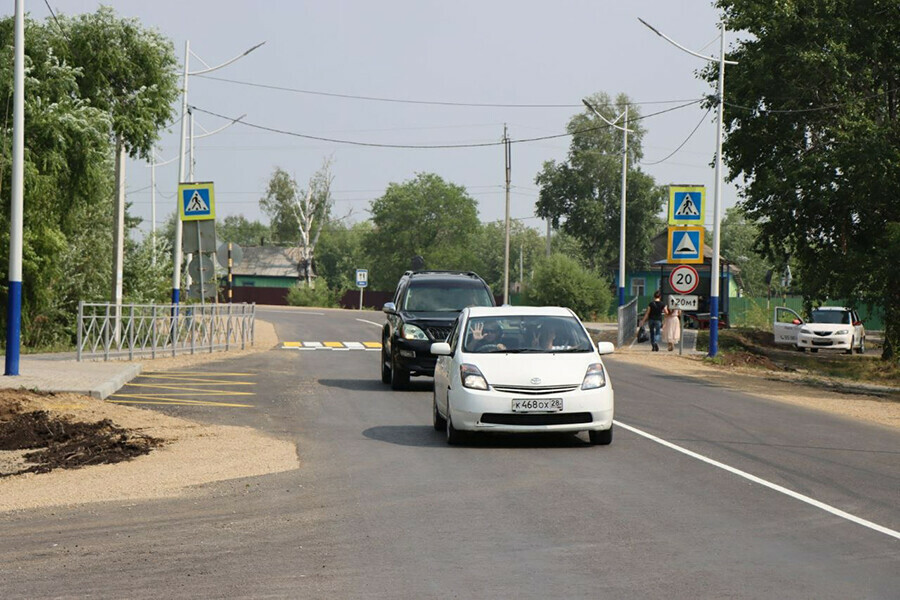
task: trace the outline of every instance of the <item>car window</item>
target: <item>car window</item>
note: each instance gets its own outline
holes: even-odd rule
[[[466,323],[463,344],[463,351],[476,353],[509,352],[548,353],[559,352],[593,352],[594,346],[575,317],[528,316],[511,317],[473,317]]]
[[[454,324],[449,337],[449,343],[451,347],[451,354],[454,354],[458,345],[460,328],[461,316],[454,322]]]
[[[431,284],[411,284],[408,289],[402,309],[413,312],[457,312],[468,306],[492,306],[491,300],[487,290],[483,288],[454,286],[443,282],[439,285]]]
[[[815,310],[812,313],[812,323],[829,324],[849,324],[850,320],[849,311]]]

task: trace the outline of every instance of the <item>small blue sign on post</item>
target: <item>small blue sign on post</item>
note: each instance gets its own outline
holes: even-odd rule
[[[357,286],[361,288],[367,287],[368,272],[367,269],[356,269],[356,276]]]
[[[669,215],[668,222],[672,225],[703,225],[705,217],[705,186],[669,186]]]

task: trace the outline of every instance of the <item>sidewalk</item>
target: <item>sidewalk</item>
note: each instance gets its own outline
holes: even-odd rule
[[[138,362],[114,361],[89,361],[77,362],[72,353],[56,355],[52,354],[24,355],[19,360],[19,376],[0,376],[0,389],[22,389],[61,393],[67,392],[87,395],[103,400],[118,390],[131,380],[139,375],[142,369],[142,364]]]
[[[706,353],[696,350],[697,329],[682,329],[683,351],[683,355],[702,355]],[[614,336],[617,331],[617,322],[605,323],[585,322],[584,325],[590,332],[605,332]],[[640,352],[650,353],[652,350],[649,342],[638,343],[633,339],[627,342],[622,348],[617,347],[615,351]],[[679,346],[677,343],[672,353],[679,354]],[[667,353],[665,345],[661,343],[661,353]]]

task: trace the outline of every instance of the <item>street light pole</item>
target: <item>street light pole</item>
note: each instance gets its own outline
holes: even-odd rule
[[[504,135],[503,139],[504,143],[505,165],[505,242],[504,275],[504,285],[503,304],[509,304],[509,266],[510,244],[510,186],[511,164],[511,151],[510,140],[508,136],[506,124],[504,124]]]
[[[725,28],[724,23],[719,22],[720,34],[720,53],[718,58],[704,55],[690,50],[679,44],[644,21],[640,18],[639,21],[661,37],[684,52],[712,63],[717,63],[719,67],[719,73],[717,91],[717,127],[715,181],[714,216],[713,233],[713,253],[710,274],[711,279],[709,305],[710,315],[709,357],[715,357],[718,350],[718,342],[720,279],[720,241],[722,194],[722,147],[724,103],[724,70],[725,64],[737,65],[736,61],[725,60],[725,47],[724,38]]]
[[[13,128],[11,194],[8,295],[7,306],[7,330],[5,356],[5,376],[19,376],[21,321],[24,188],[24,52],[25,40],[24,15],[25,11],[24,0],[15,0],[14,47],[14,59]]]
[[[189,72],[189,62],[190,50],[189,41],[185,41],[185,48],[182,95],[181,132],[179,158],[178,184],[184,183],[184,167],[185,145],[187,134],[187,124],[186,116],[188,103],[187,98],[189,75],[199,75],[211,72],[227,66],[262,46],[265,42],[260,43],[250,48],[239,55],[217,66],[194,72]],[[176,195],[176,208],[175,241],[173,252],[174,263],[172,301],[175,305],[179,304],[180,296],[182,252],[182,238],[183,234],[182,223],[178,216],[181,212],[178,204],[183,200]]]
[[[620,218],[620,241],[619,264],[618,293],[618,306],[625,306],[625,287],[626,271],[625,267],[626,247],[626,202],[627,180],[627,154],[628,132],[631,131],[627,128],[628,118],[628,105],[626,104],[624,112],[611,122],[604,117],[596,108],[585,99],[581,101],[596,115],[609,125],[623,132],[622,166],[621,183]],[[614,124],[620,119],[624,119],[622,128]]]

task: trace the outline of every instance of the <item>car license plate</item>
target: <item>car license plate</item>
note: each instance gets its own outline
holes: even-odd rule
[[[557,412],[563,410],[563,398],[543,398],[539,399],[531,398],[525,399],[512,399],[512,411],[517,413],[540,412]]]

